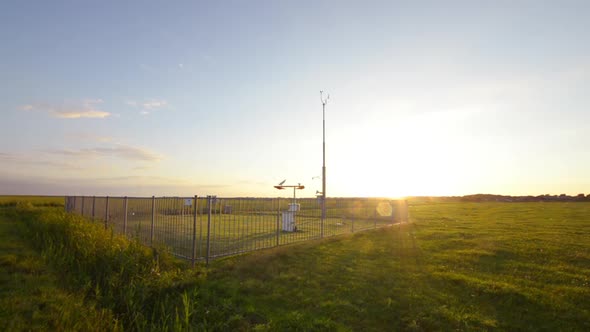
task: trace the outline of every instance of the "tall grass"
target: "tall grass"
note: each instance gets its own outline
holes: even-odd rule
[[[25,224],[25,234],[49,262],[63,273],[64,279],[68,287],[81,292],[104,308],[112,310],[126,329],[137,330],[185,330],[199,326],[205,329],[225,329],[230,322],[228,318],[235,314],[235,308],[230,301],[217,301],[215,293],[204,287],[205,269],[186,269],[186,263],[176,260],[164,250],[157,250],[145,247],[74,214],[68,214],[58,209],[40,209],[28,204],[18,204],[13,217],[22,219]]]
[[[22,238],[22,223],[5,216],[3,212],[5,208],[0,208],[0,331],[118,331],[122,328],[110,310],[97,307],[95,302],[84,298],[83,294],[66,290],[61,286],[61,279],[58,273],[45,263],[40,253],[33,249],[29,243]]]

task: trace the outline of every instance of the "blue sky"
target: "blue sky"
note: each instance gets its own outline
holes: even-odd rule
[[[276,196],[272,185],[282,180],[307,185],[303,195],[312,196],[322,183],[313,177],[321,175],[321,106],[318,90],[327,90],[331,96],[327,109],[327,142],[328,196],[462,195],[476,193],[516,194],[575,194],[589,191],[590,181],[590,109],[590,4],[586,1],[405,1],[283,1],[155,2],[8,1],[0,4],[0,111],[0,194],[55,194]]]

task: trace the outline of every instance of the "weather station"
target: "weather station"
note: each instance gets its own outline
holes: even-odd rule
[[[279,190],[283,190],[289,188],[293,188],[293,201],[289,205],[287,211],[282,211],[282,230],[284,231],[293,232],[297,230],[296,221],[296,214],[300,209],[300,205],[296,201],[296,190],[301,190],[306,187],[300,183],[296,185],[285,185],[286,180],[284,180],[277,185],[273,187]]]

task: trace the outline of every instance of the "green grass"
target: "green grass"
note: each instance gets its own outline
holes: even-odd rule
[[[63,207],[65,202],[64,196],[4,196],[0,195],[0,206],[15,206],[19,203],[28,202],[35,206],[48,206]]]
[[[230,318],[241,311],[234,304],[240,300],[219,299],[220,292],[207,292],[208,284],[203,284],[207,271],[201,268],[189,269],[186,262],[174,259],[162,248],[151,249],[117,234],[78,215],[65,213],[61,208],[35,208],[30,204],[19,204],[15,207],[0,208],[1,224],[10,220],[17,221],[17,237],[7,240],[17,246],[27,245],[37,250],[37,256],[42,257],[42,262],[57,272],[56,277],[62,281],[60,290],[74,294],[81,302],[83,307],[92,308],[97,307],[112,315],[117,324],[114,328],[122,327],[127,330],[144,331],[180,331],[192,329],[205,330],[233,330],[241,321]],[[47,319],[41,321],[40,325],[57,330],[68,330],[83,325],[85,317],[71,315],[71,319],[51,325]],[[5,298],[7,306],[20,302],[22,298]],[[16,315],[18,320],[26,322],[27,316],[19,316],[19,312],[6,315]],[[8,257],[8,261],[21,264],[19,257]],[[14,330],[29,330],[29,326],[16,326]],[[96,323],[96,329],[109,330]],[[35,310],[31,305],[25,310]],[[9,291],[15,286],[8,286]]]
[[[153,273],[154,262],[139,248],[129,251],[128,241],[76,216],[66,216],[60,211],[47,209],[16,215],[44,241],[29,235],[51,266],[66,271],[78,291],[86,292],[85,300],[111,311],[126,329],[139,330],[193,329],[198,330],[317,330],[484,331],[488,330],[511,331],[590,331],[590,203],[546,203],[416,203],[410,207],[411,222],[381,229],[292,245],[214,261],[208,269],[191,270],[164,260],[157,273]],[[70,240],[89,233],[92,240]],[[134,254],[139,266],[125,267],[133,264]]]
[[[213,215],[211,222],[211,257],[220,256],[263,248],[274,247],[278,244],[283,245],[313,239],[320,238],[320,217],[297,216],[297,232],[277,231],[277,216],[270,214],[251,215],[234,213],[230,215]],[[172,215],[156,214],[154,226],[154,243],[165,245],[173,248],[174,252],[189,258],[191,257],[193,216],[189,215]],[[324,236],[330,236],[379,227],[391,220],[355,220],[339,218],[327,218],[324,222]],[[128,216],[127,233],[131,238],[137,238],[143,243],[150,244],[151,216],[141,215]],[[199,215],[196,224],[196,257],[201,259],[205,257],[207,231],[207,217]],[[119,234],[124,232],[122,220],[118,219],[109,223]]]
[[[64,289],[58,273],[44,261],[40,253],[34,250],[22,237],[21,223],[0,213],[0,330],[5,331],[35,330],[100,331],[112,331],[120,329],[110,310],[97,308],[95,302],[86,300],[81,294]]]
[[[241,297],[248,298],[252,306],[272,323],[294,325],[323,322],[354,330],[511,330],[588,331],[590,327],[590,204],[582,203],[451,203],[414,206],[411,210],[412,223],[373,232],[362,233],[315,243],[309,243],[216,262],[210,278],[224,287],[233,289]]]

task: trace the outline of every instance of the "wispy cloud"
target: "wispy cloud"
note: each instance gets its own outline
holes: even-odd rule
[[[31,166],[52,167],[64,170],[73,170],[80,169],[80,167],[74,164],[66,162],[49,160],[42,156],[8,153],[4,153],[0,152],[0,162],[8,164],[14,164],[24,166]]]
[[[75,132],[64,135],[64,137],[70,140],[75,139],[73,140],[80,141],[92,142],[107,143],[113,142],[116,140],[112,137],[108,136],[103,136],[90,133],[86,132]]]
[[[165,108],[168,104],[167,100],[159,99],[150,99],[143,101],[129,100],[124,103],[127,105],[136,108],[140,109],[139,114],[146,115],[161,108]]]
[[[76,101],[68,101],[61,104],[41,103],[28,104],[20,106],[20,110],[25,111],[37,111],[49,113],[52,117],[67,119],[92,118],[105,118],[111,116],[111,113],[99,109],[98,105],[102,104],[104,100],[98,99],[86,99],[88,100]]]
[[[177,196],[181,195],[192,196],[198,193],[225,193],[230,186],[226,185],[192,183],[189,179],[143,176],[127,176],[100,178],[74,176],[56,176],[22,175],[0,171],[0,194],[39,195],[83,195],[136,196],[151,196],[155,194],[167,196]]]
[[[142,106],[147,109],[153,109],[157,108],[164,107],[168,104],[167,103],[165,100],[152,100],[143,103]]]
[[[116,143],[108,147],[100,147],[79,149],[77,150],[69,149],[47,150],[48,153],[79,158],[115,157],[129,160],[140,161],[157,162],[161,160],[163,157],[147,149],[143,148],[126,145],[118,143]]]

